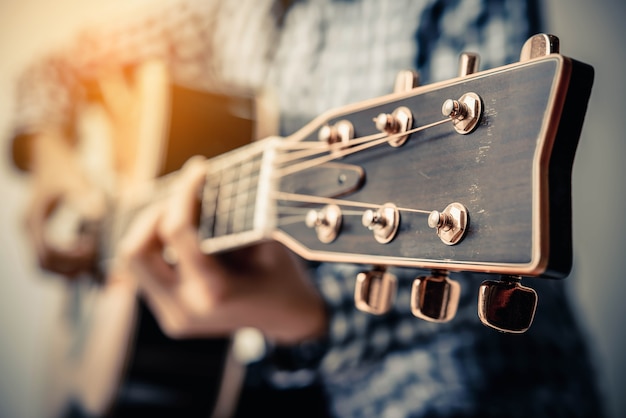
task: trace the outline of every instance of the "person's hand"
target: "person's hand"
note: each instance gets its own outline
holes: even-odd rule
[[[128,271],[138,282],[140,289],[165,332],[174,337],[227,335],[242,327],[255,327],[277,343],[294,343],[321,336],[326,332],[326,315],[323,302],[317,291],[308,280],[299,260],[279,243],[267,242],[217,257],[203,254],[199,248],[196,221],[199,210],[198,193],[205,177],[205,161],[192,160],[182,169],[172,194],[167,200],[155,205],[140,216],[129,230],[121,246],[121,270]],[[176,254],[176,263],[167,262],[163,256],[166,249],[169,254]]]
[[[67,138],[59,127],[42,128],[39,133],[29,138],[25,164],[31,175],[31,197],[25,216],[28,233],[41,267],[46,270],[64,275],[71,278],[83,272],[93,273],[97,256],[98,234],[97,228],[107,209],[105,194],[90,181],[79,156],[77,145]],[[143,115],[139,112],[146,97],[145,90],[164,86],[165,82],[158,83],[154,86],[148,83],[158,73],[163,81],[168,76],[162,63],[149,61],[138,68],[130,79],[118,69],[106,69],[92,82],[85,84],[85,91],[90,95],[92,103],[100,105],[104,111],[110,133],[112,157],[111,164],[112,172],[97,172],[101,176],[111,176],[115,173],[118,192],[123,188],[132,188],[136,181],[136,167],[140,159],[139,147],[140,129]],[[87,149],[87,153],[99,152],[99,149]]]
[[[49,130],[39,134],[33,140],[30,170],[31,177],[30,200],[25,212],[25,222],[28,236],[34,248],[39,264],[43,269],[72,278],[82,272],[92,271],[95,259],[97,243],[95,235],[85,230],[79,231],[70,230],[80,224],[96,223],[103,215],[105,204],[104,195],[97,192],[88,181],[82,169],[74,149],[59,131]],[[62,227],[68,229],[55,237],[50,232],[51,218],[58,214],[61,206],[67,209],[66,213],[72,212],[72,220],[67,219]],[[63,235],[63,239],[56,239],[59,235]],[[73,220],[79,221],[72,225]]]

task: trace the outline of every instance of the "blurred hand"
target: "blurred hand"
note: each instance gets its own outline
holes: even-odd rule
[[[29,238],[33,245],[39,264],[43,269],[64,275],[70,278],[84,272],[92,270],[96,252],[96,236],[85,231],[67,231],[73,236],[62,244],[54,241],[48,232],[50,220],[61,206],[70,207],[77,217],[85,221],[95,221],[103,216],[105,205],[104,196],[91,186],[83,172],[74,149],[59,131],[49,130],[41,133],[33,139],[33,144],[30,167],[31,179],[30,199],[25,214],[25,221]],[[77,225],[63,225],[69,229]]]
[[[121,270],[129,272],[138,282],[140,289],[165,332],[174,337],[227,335],[242,327],[256,327],[269,338],[281,343],[294,343],[323,335],[326,330],[326,316],[323,302],[317,291],[308,280],[299,260],[279,243],[268,242],[217,257],[203,254],[199,247],[196,221],[199,210],[198,192],[205,178],[206,162],[197,159],[189,161],[181,172],[171,196],[166,200],[150,208],[136,220],[121,244]],[[162,257],[166,250],[176,255],[176,263],[169,263]]]
[[[81,226],[99,224],[107,210],[105,194],[91,183],[81,164],[77,149],[64,135],[61,130],[51,127],[32,138],[28,165],[32,180],[31,197],[26,216],[29,236],[33,244],[40,265],[43,269],[64,275],[71,278],[83,272],[93,271],[99,237],[91,230],[82,230]],[[116,176],[118,189],[133,187],[136,166],[140,157],[138,141],[142,116],[140,109],[144,96],[140,88],[146,88],[142,75],[148,67],[161,71],[166,78],[163,63],[147,62],[136,71],[136,77],[128,77],[118,69],[106,69],[92,82],[85,84],[85,91],[91,93],[93,104],[98,103],[105,111],[107,124],[111,134],[112,168]],[[100,150],[88,149],[92,154]],[[99,173],[99,175],[113,175],[113,173]],[[57,234],[49,233],[53,228]]]

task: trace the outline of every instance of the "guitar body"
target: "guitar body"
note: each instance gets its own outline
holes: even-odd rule
[[[174,340],[164,335],[150,311],[138,296],[133,285],[119,277],[111,276],[98,280],[88,276],[68,284],[67,301],[51,352],[53,380],[49,386],[48,409],[53,416],[100,416],[131,417],[149,415],[155,417],[209,417],[215,409],[229,361],[230,339],[194,339]],[[251,97],[201,92],[170,84],[164,67],[156,63],[151,63],[138,70],[135,76],[136,113],[133,119],[137,124],[127,131],[132,134],[123,138],[107,138],[113,146],[110,177],[115,178],[115,189],[120,192],[113,195],[113,218],[103,223],[102,255],[106,260],[115,258],[115,244],[132,220],[133,208],[144,205],[143,199],[152,200],[154,180],[166,175],[179,168],[189,158],[195,155],[213,156],[252,141],[257,126],[254,119],[255,103]],[[231,402],[236,402],[238,391],[236,383]]]

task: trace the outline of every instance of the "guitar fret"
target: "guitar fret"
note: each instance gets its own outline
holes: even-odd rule
[[[231,208],[233,199],[234,181],[236,170],[231,168],[232,169],[223,170],[218,194],[218,198],[216,212],[215,235],[216,237],[230,234],[232,229],[231,212]]]
[[[205,188],[205,199],[207,207],[203,210],[205,237],[219,237],[242,232],[253,229],[254,225],[254,207],[256,202],[258,181],[261,162],[261,154],[256,154],[246,160],[234,162],[227,167],[213,167],[213,172],[206,178],[211,179],[210,187]],[[213,198],[215,203],[211,204]]]
[[[259,155],[252,161],[252,169],[255,174],[253,178],[251,192],[247,196],[245,219],[244,228],[246,230],[252,230],[254,227],[254,219],[256,203],[258,187],[259,175],[261,163],[261,156]]]
[[[235,201],[235,212],[233,218],[233,232],[241,232],[246,230],[245,222],[248,203],[248,199],[250,188],[251,179],[253,165],[252,162],[247,162],[242,165],[240,171],[236,189],[237,189]]]
[[[202,214],[200,226],[200,232],[203,237],[214,237],[215,232],[214,230],[216,213],[220,179],[220,171],[207,174],[203,191],[202,202]]]
[[[202,214],[200,221],[199,237],[202,243],[203,251],[212,253],[238,247],[247,243],[256,241],[264,237],[266,225],[264,221],[267,213],[267,195],[262,198],[259,193],[260,183],[267,180],[262,178],[261,173],[267,165],[267,142],[260,141],[252,144],[239,152],[224,154],[209,161],[207,165],[207,185],[204,190]],[[267,177],[267,173],[262,175]]]

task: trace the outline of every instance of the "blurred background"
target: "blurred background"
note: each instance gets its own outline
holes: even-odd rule
[[[616,418],[626,416],[626,399],[623,395],[626,379],[626,328],[622,322],[626,317],[626,304],[622,300],[626,292],[626,280],[622,278],[626,269],[626,225],[618,213],[626,213],[626,163],[626,135],[622,126],[626,83],[622,78],[626,64],[626,49],[623,44],[626,34],[626,3],[619,0],[548,0],[543,3],[546,31],[560,37],[562,54],[593,65],[596,71],[596,78],[584,127],[574,166],[573,181],[574,245],[574,269],[568,280],[578,314],[587,331],[600,375],[600,382],[610,416]],[[23,418],[41,416],[43,360],[49,326],[60,309],[62,282],[48,279],[38,269],[22,233],[21,212],[27,196],[28,180],[18,174],[6,157],[0,159],[0,306],[0,417]],[[117,14],[134,10],[150,0],[56,0],[50,3],[39,0],[0,0],[0,133],[2,150],[6,150],[16,77],[27,63],[44,52],[60,44],[79,28]]]

